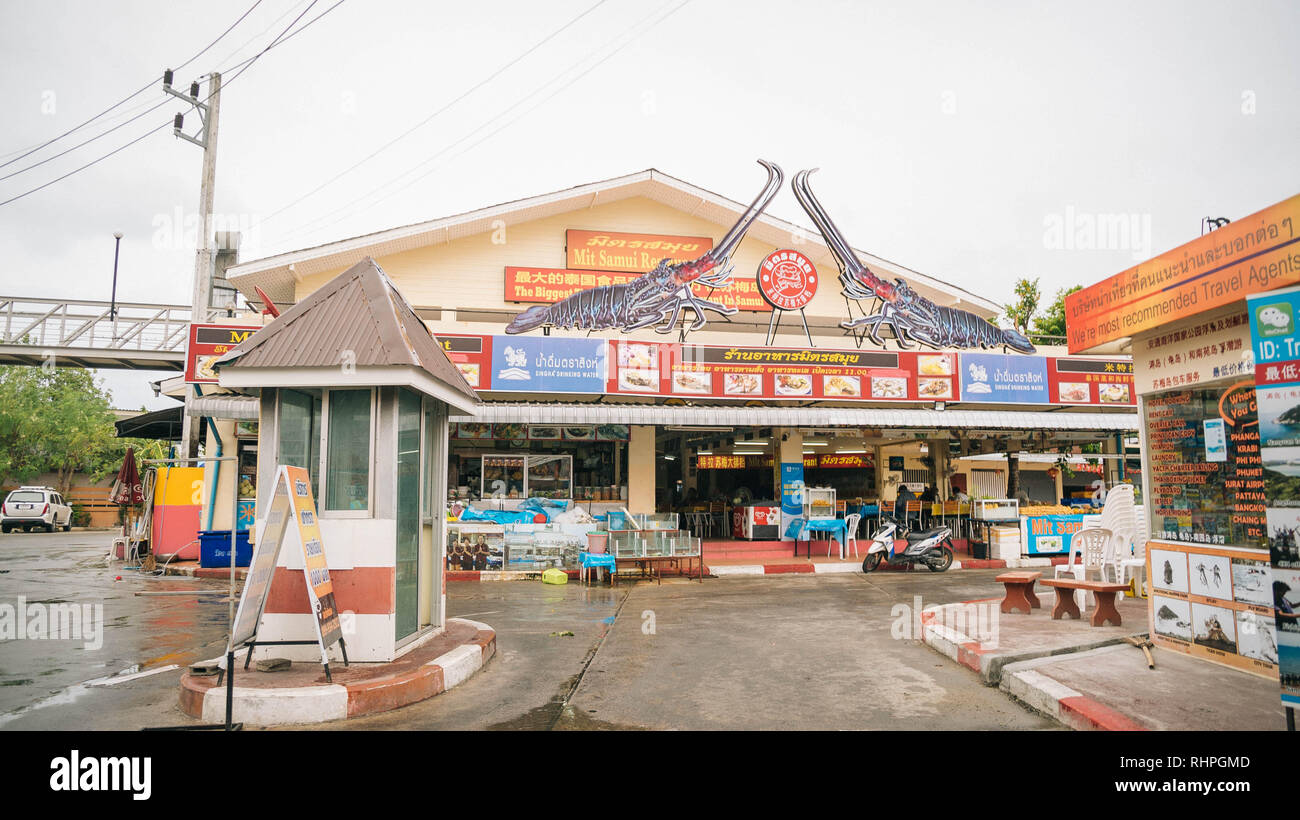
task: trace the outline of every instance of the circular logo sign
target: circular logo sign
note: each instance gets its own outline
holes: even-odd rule
[[[817,274],[815,266],[807,257],[798,251],[783,249],[772,252],[761,261],[757,276],[757,284],[763,298],[774,307],[785,310],[796,310],[805,307],[815,295],[817,287]]]

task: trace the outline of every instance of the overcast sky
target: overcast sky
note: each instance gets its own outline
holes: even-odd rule
[[[753,159],[769,157],[788,171],[820,166],[813,185],[854,245],[1000,302],[1020,277],[1040,278],[1046,300],[1067,284],[1092,283],[1199,235],[1203,216],[1238,218],[1300,192],[1300,2],[724,2],[713,0],[452,3],[348,0],[232,80],[229,68],[266,47],[312,0],[264,0],[236,28],[176,77],[178,86],[216,69],[231,83],[222,96],[215,212],[245,234],[245,260],[653,167],[736,200],[748,201],[761,177]],[[4,2],[0,2],[0,161],[7,176],[162,102],[161,71],[189,59],[235,21],[253,1]],[[127,301],[189,303],[194,239],[182,230],[197,209],[201,150],[163,129],[89,169],[0,208],[0,295],[109,298],[114,231],[124,231],[118,297]],[[175,98],[159,109],[88,145],[0,183],[0,202],[56,178],[165,123],[185,106]],[[516,64],[349,173],[291,205],[453,101],[585,11],[586,15]],[[105,373],[118,406],[157,406],[141,374]],[[90,127],[14,163],[15,153],[57,136],[153,80],[158,83]],[[1131,231],[1090,241],[1089,224],[1122,215]],[[788,189],[769,208],[778,217],[809,224]],[[302,23],[332,7],[336,0],[316,0]]]

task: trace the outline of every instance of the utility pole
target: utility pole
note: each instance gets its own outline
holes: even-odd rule
[[[221,76],[215,72],[208,75],[209,91],[205,100],[199,100],[199,82],[192,82],[188,96],[172,87],[172,70],[164,71],[163,86],[164,91],[189,103],[198,110],[202,125],[198,137],[191,137],[183,132],[183,114],[176,114],[173,134],[204,149],[200,193],[198,238],[192,296],[192,324],[207,321],[211,297],[211,281],[213,273],[213,235],[211,218],[214,196]],[[197,458],[200,427],[188,412],[188,407],[197,394],[194,385],[186,385],[186,409],[182,426],[182,449],[184,458]]]

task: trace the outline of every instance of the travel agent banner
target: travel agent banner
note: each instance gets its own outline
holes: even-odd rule
[[[1139,335],[1133,338],[1133,361],[1138,365],[1135,386],[1139,394],[1190,386],[1226,378],[1251,377],[1254,373],[1254,362],[1247,314],[1235,306],[1199,317],[1195,322]]]
[[[548,304],[558,302],[579,292],[593,287],[626,284],[651,269],[653,265],[644,271],[630,272],[608,271],[585,271],[545,268],[506,267],[504,301]],[[761,295],[756,280],[733,277],[727,287],[713,288],[702,285],[691,286],[695,295],[739,310],[755,312],[771,311],[772,307]]]
[[[902,401],[955,400],[958,396],[955,383],[956,354],[898,351],[834,350],[763,347],[730,347],[641,342],[611,341],[609,393],[693,396],[744,399],[776,399]]]
[[[1246,300],[1254,358],[1261,453],[1265,483],[1266,510],[1279,656],[1279,670],[1284,704],[1300,707],[1300,550],[1296,541],[1300,526],[1300,333],[1296,327],[1300,312],[1300,289],[1294,288],[1255,295]]]
[[[1065,298],[1069,351],[1074,354],[1244,299],[1248,295],[1300,282],[1300,236],[1296,232],[1300,218],[1300,194],[1239,220]]]
[[[638,274],[653,270],[664,257],[676,262],[695,259],[713,247],[713,239],[706,237],[644,234],[570,229],[566,231],[566,266],[570,269],[626,272]]]

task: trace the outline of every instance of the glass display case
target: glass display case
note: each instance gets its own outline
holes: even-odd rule
[[[1018,499],[978,499],[973,502],[971,515],[974,520],[990,522],[1019,522]]]
[[[624,530],[679,530],[679,518],[677,513],[642,513],[630,514],[622,510],[611,510],[608,514],[608,527],[609,531]]]
[[[586,547],[585,530],[581,533],[566,532],[560,525],[548,524],[513,524],[504,526],[507,570],[542,570],[550,568],[576,568],[578,564],[578,552]]]
[[[640,557],[644,555],[645,543],[641,533],[636,530],[610,530],[609,551],[618,558]]]
[[[671,554],[675,556],[699,556],[701,551],[701,539],[682,530],[673,542]]]
[[[481,457],[480,492],[482,498],[526,498],[536,496],[554,498],[572,498],[572,455],[534,455],[486,454]]]
[[[832,488],[804,488],[803,513],[806,520],[819,519],[831,519],[836,517],[836,490]]]

